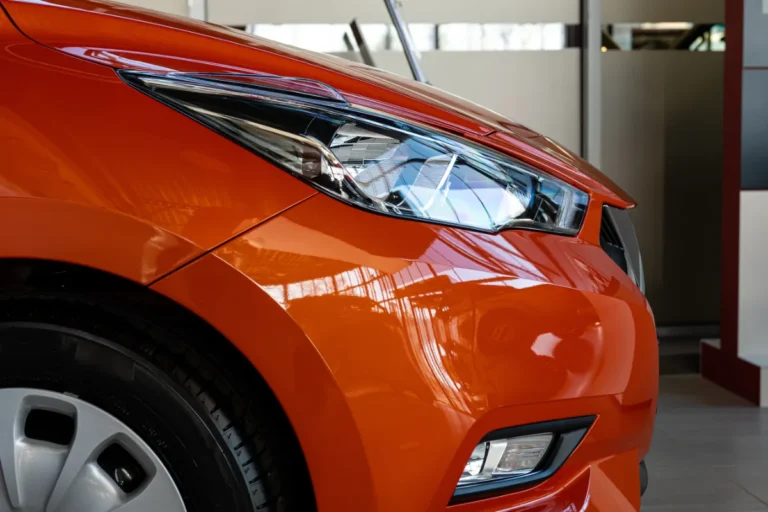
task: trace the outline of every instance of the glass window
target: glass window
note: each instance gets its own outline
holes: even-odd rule
[[[536,24],[470,24],[452,23],[439,26],[440,50],[457,51],[529,50],[561,50],[565,48],[566,38],[566,28],[564,24],[558,23]]]
[[[680,50],[701,51],[725,51],[725,26],[721,24],[696,24],[688,22],[664,22],[660,23],[637,23],[604,25],[604,42],[607,40],[616,46],[606,44],[608,50],[617,47],[622,50]]]
[[[534,24],[481,24],[455,23],[439,25],[426,23],[413,23],[408,26],[417,50],[421,52],[438,50],[457,51],[532,50],[561,50],[565,48],[566,38],[566,26],[560,23]],[[340,24],[286,24],[280,25],[258,24],[248,26],[247,31],[252,34],[282,43],[320,52],[344,52],[348,49],[344,43],[344,34],[348,33],[352,37],[348,25]],[[362,24],[361,29],[368,45],[374,52],[387,50],[402,51],[402,47],[394,26],[386,24]]]

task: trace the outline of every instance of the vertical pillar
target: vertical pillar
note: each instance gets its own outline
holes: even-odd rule
[[[188,16],[194,19],[206,21],[208,20],[207,5],[207,0],[188,0]]]
[[[768,256],[768,173],[768,62],[768,0],[726,0],[726,50],[724,104],[724,147],[721,339],[719,343],[703,343],[702,348],[702,372],[704,376],[762,406],[768,406]]]
[[[582,78],[581,90],[582,136],[582,156],[592,164],[599,168],[601,164],[602,148],[601,149],[602,104],[602,0],[581,0],[582,51],[581,68]]]

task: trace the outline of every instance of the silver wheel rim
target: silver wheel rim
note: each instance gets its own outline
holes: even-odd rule
[[[64,394],[32,389],[0,389],[0,512],[186,512],[183,501],[170,474],[148,445],[121,421],[104,411],[75,397]],[[25,429],[31,411],[48,411],[72,418],[73,427],[70,441],[66,445],[28,437]],[[131,473],[124,467],[112,468],[112,475],[102,467],[100,457],[108,447],[129,454],[143,471]],[[139,473],[142,482],[138,486],[124,485]]]

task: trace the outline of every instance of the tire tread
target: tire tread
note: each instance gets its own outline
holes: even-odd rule
[[[314,500],[307,496],[309,479],[295,439],[280,433],[281,428],[289,427],[276,401],[263,382],[252,382],[241,362],[236,372],[228,367],[226,372],[220,362],[206,360],[196,350],[207,346],[207,341],[198,333],[179,327],[183,321],[156,322],[151,312],[126,308],[124,304],[115,305],[112,297],[86,298],[56,293],[35,293],[28,297],[7,297],[0,295],[0,321],[9,321],[14,315],[13,311],[24,312],[13,321],[58,322],[61,318],[62,301],[67,303],[67,310],[80,311],[77,319],[67,326],[100,336],[111,332],[113,340],[137,352],[170,377],[194,399],[226,444],[250,495],[253,509],[260,512],[308,512],[315,509]],[[294,483],[290,497],[284,491],[283,480],[298,471],[302,472],[298,485]],[[283,451],[282,468],[278,466],[270,445],[275,442]],[[136,336],[120,335],[121,329],[130,329]],[[233,356],[228,352],[223,358],[229,361]],[[275,416],[281,416],[283,421],[276,421]],[[84,307],[91,311],[83,315]],[[137,344],[134,339],[143,340]]]

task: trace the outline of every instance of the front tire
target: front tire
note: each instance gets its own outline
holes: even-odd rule
[[[53,401],[78,400],[115,419],[142,440],[172,478],[187,512],[303,512],[315,509],[309,479],[292,430],[274,398],[237,353],[188,330],[148,320],[153,313],[112,305],[111,300],[97,301],[68,296],[34,294],[0,300],[0,399],[4,390],[42,390],[51,394]],[[44,442],[67,442],[66,419],[56,420],[50,413],[67,415],[65,410],[31,414],[17,421],[17,434],[30,435],[29,418],[47,418],[30,427]],[[135,471],[146,480],[148,468],[141,468],[141,454],[123,465],[139,464]],[[124,469],[100,466],[112,480]],[[99,504],[84,512],[102,512]],[[13,434],[0,431],[0,436],[13,440]],[[8,465],[7,458],[0,457],[0,464]],[[102,452],[94,452],[92,459],[98,458]],[[10,488],[6,470],[5,486]],[[117,457],[118,462],[126,458],[124,454]],[[139,483],[133,492],[143,489]],[[103,452],[109,445],[98,447]]]

